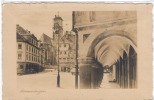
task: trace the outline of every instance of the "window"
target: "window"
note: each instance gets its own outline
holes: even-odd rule
[[[61,50],[60,53],[61,54],[62,54]]]
[[[21,60],[22,58],[22,54],[18,54],[18,59]]]
[[[20,65],[20,69],[23,69],[23,65]]]
[[[29,54],[29,60],[31,60],[31,56]]]
[[[66,47],[66,44],[64,44],[64,47]]]
[[[22,49],[22,44],[18,44],[18,49]]]
[[[30,37],[29,42],[31,42],[31,38]]]
[[[66,51],[64,51],[64,54],[66,54]]]
[[[40,62],[39,58],[40,59],[38,56],[38,62]]]
[[[31,40],[32,42],[33,44],[33,39]]]
[[[31,51],[31,47],[29,45],[29,53]]]
[[[28,43],[26,46],[26,50],[28,51]]]
[[[28,54],[26,54],[26,60],[28,60]]]
[[[33,52],[33,46],[32,48],[32,54]]]

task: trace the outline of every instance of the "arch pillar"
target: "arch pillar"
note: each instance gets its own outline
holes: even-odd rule
[[[136,88],[137,86],[137,54],[131,46],[130,48],[129,57],[129,61],[130,69],[129,67],[130,72],[129,79],[129,84],[130,88]]]
[[[85,89],[98,88],[100,86],[103,75],[103,69],[101,65],[102,64],[98,64],[97,61],[96,61],[91,57],[83,57],[85,58],[80,58],[78,59],[79,65],[80,72],[79,70],[80,76],[80,87],[81,89]]]

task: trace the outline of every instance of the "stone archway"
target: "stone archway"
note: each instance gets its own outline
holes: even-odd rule
[[[93,55],[94,51],[93,50],[94,46],[95,46],[101,41],[107,38],[114,36],[119,36],[127,39],[131,41],[132,43],[131,44],[136,50],[137,43],[136,45],[137,41],[136,38],[132,36],[133,35],[129,33],[124,31],[110,30],[111,31],[106,31],[100,34],[94,39],[93,40],[91,43],[85,43],[85,45],[89,46],[88,49],[87,56],[90,57],[88,56],[92,57],[91,56],[93,57],[92,53]]]
[[[98,58],[96,58],[95,51],[95,46],[99,44],[100,43],[102,42],[100,41],[105,41],[106,39],[110,39],[111,37],[122,38],[124,40],[128,40],[124,42],[127,42],[125,43],[129,42],[129,46],[130,45],[137,50],[136,48],[137,46],[136,42],[136,38],[131,34],[124,31],[109,30],[111,31],[106,31],[102,33],[97,36],[94,37],[96,38],[92,38],[94,39],[90,41],[89,40],[85,41],[84,46],[85,44],[84,51],[85,49],[84,53],[86,57],[84,58],[79,58],[80,74],[80,88],[95,88],[99,87],[101,80],[103,77],[103,73],[100,74],[101,78],[97,78],[99,77],[98,72],[98,71],[102,70],[102,71],[104,70],[100,68],[103,68],[104,64],[99,61],[98,62]],[[120,54],[119,52],[113,51],[115,52],[111,51],[113,52],[109,52],[115,55],[114,55],[116,58],[116,55],[117,54],[121,55]],[[108,52],[108,48],[106,47],[104,52],[103,50],[101,54],[105,52]],[[99,50],[102,50],[102,47],[106,44],[102,45],[101,43]],[[124,50],[122,51],[126,51],[124,46]],[[94,80],[94,79],[98,79],[99,80]],[[116,62],[111,62],[114,63]],[[89,38],[91,39],[93,39],[91,38]],[[105,57],[104,55],[103,57]]]

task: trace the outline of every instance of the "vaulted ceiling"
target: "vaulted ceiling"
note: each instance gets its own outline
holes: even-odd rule
[[[117,36],[112,36],[110,37],[109,37],[100,41],[95,47],[94,49],[95,55],[95,57],[98,61],[99,62],[103,64],[103,66],[109,65],[109,66],[113,65],[121,56],[123,59],[123,52],[126,52],[127,55],[129,52],[129,47],[132,46],[135,50],[136,52],[136,48],[134,44],[128,39],[123,37]]]

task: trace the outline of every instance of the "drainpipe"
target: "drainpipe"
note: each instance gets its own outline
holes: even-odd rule
[[[75,88],[78,89],[78,33],[77,29],[74,28],[75,22],[75,12],[73,10],[72,17],[72,31],[74,31],[75,32],[76,42],[75,41],[76,45],[76,56],[75,61],[76,59],[76,64],[75,67],[76,65],[75,69],[76,68],[75,81]]]

